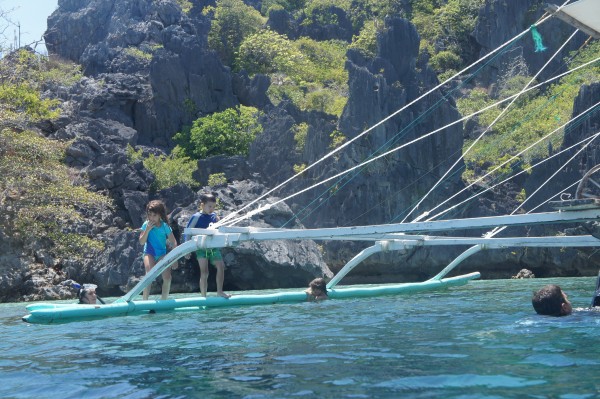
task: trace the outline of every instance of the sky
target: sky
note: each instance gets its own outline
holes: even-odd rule
[[[15,43],[15,37],[18,41],[18,29],[15,25],[20,24],[20,42],[21,46],[40,40],[47,27],[47,18],[57,7],[58,0],[0,0],[0,10],[3,10],[10,21],[14,23],[4,30],[4,34],[1,38],[3,47],[7,47]],[[35,49],[37,52],[46,53],[46,47],[41,43]],[[6,27],[6,23],[4,23],[2,27]]]

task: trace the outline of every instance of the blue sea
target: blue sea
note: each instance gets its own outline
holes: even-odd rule
[[[0,398],[379,398],[550,398],[579,399],[600,397],[600,312],[587,310],[595,284],[595,277],[581,278],[474,281],[465,286],[434,292],[360,299],[332,300],[316,303],[281,304],[172,313],[162,313],[51,325],[28,324],[20,320],[26,314],[25,303],[0,304]],[[573,315],[561,318],[537,316],[530,304],[532,291],[546,283],[557,283],[564,288],[576,309]]]

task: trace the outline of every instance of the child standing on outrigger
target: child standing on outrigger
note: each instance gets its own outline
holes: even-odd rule
[[[228,299],[231,296],[223,291],[225,265],[220,250],[215,248],[201,249],[195,252],[199,264],[200,272],[200,277],[199,284],[202,297],[207,297],[207,285],[209,272],[208,265],[209,260],[217,269],[216,281],[217,289],[217,295]],[[207,228],[212,224],[218,222],[219,216],[214,212],[216,205],[216,197],[211,194],[202,194],[200,200],[200,211],[191,216],[186,228]]]
[[[139,238],[139,243],[144,245],[143,254],[143,259],[146,272],[147,274],[167,252],[167,242],[172,250],[176,247],[177,243],[170,227],[167,223],[166,207],[161,200],[154,200],[149,202],[146,208],[147,215],[147,219],[143,224],[141,228],[142,231]],[[171,281],[171,269],[170,267],[162,272],[163,281],[161,299],[167,299],[170,291]],[[150,293],[150,285],[143,292],[143,299],[147,300]],[[176,264],[171,267],[176,269]]]

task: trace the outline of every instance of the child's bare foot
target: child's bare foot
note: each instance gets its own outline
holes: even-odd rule
[[[229,298],[232,296],[222,291],[221,292],[217,292],[217,295],[221,297],[228,298]]]

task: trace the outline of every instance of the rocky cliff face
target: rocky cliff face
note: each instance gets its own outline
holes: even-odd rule
[[[189,124],[199,116],[226,109],[239,103],[233,91],[232,77],[228,68],[222,65],[214,53],[207,50],[206,37],[210,22],[199,13],[188,16],[182,12],[176,2],[167,0],[151,1],[84,0],[80,1],[60,1],[58,10],[48,18],[48,30],[45,35],[49,53],[83,64],[85,74],[107,84],[95,93],[85,92],[97,100],[94,108],[85,110],[91,117],[117,119],[125,125],[143,133],[140,137],[142,143],[167,148],[171,138],[184,124]]]
[[[94,231],[86,233],[104,237],[107,249],[93,260],[81,263],[64,260],[59,274],[39,259],[28,259],[2,239],[2,264],[17,263],[28,270],[0,279],[4,300],[63,298],[69,293],[56,284],[66,278],[98,283],[101,295],[121,295],[144,275],[135,229],[144,221],[143,209],[148,200],[162,197],[172,211],[172,228],[179,233],[197,206],[199,194],[181,185],[155,194],[148,189],[154,178],[140,163],[128,164],[124,150],[128,144],[159,155],[172,149],[172,135],[197,118],[239,104],[256,106],[264,112],[264,133],[253,143],[248,157],[217,157],[200,161],[196,179],[205,185],[209,174],[225,172],[230,182],[225,186],[211,189],[222,199],[224,214],[233,211],[290,176],[294,165],[312,163],[330,151],[331,133],[337,130],[349,140],[378,123],[370,132],[275,195],[284,197],[399,145],[415,140],[459,117],[449,91],[438,90],[394,116],[389,116],[411,103],[439,82],[424,58],[419,56],[419,37],[413,25],[401,18],[388,18],[378,40],[376,58],[366,59],[353,50],[348,52],[346,66],[349,73],[349,98],[341,119],[317,112],[301,112],[286,102],[273,107],[265,94],[270,84],[268,77],[233,73],[206,47],[210,21],[200,12],[204,2],[196,1],[190,14],[182,13],[175,0],[58,0],[59,7],[49,19],[45,37],[50,54],[81,63],[87,78],[71,89],[57,88],[53,95],[63,99],[64,116],[42,129],[47,136],[73,140],[66,159],[94,188],[110,193],[117,207],[92,216],[98,222]],[[403,220],[415,204],[458,158],[463,144],[462,126],[455,125],[322,187],[296,197],[252,221],[253,226],[326,227],[389,223]],[[315,275],[329,276],[360,250],[363,244],[273,242],[247,245],[225,250],[227,290],[303,286]],[[473,256],[459,271],[480,270],[485,277],[510,277],[523,268],[531,269],[536,276],[589,274],[592,267],[574,252],[538,251],[500,251]],[[431,277],[463,249],[419,250],[376,255],[357,268],[345,282],[378,282],[407,281]],[[538,1],[489,1],[482,7],[474,37],[484,54],[528,26],[543,13]],[[269,25],[294,37],[305,34],[315,38],[347,39],[356,33],[348,23],[323,27],[304,27],[284,13],[272,13]],[[517,67],[536,69],[540,61],[526,45],[496,58],[492,71],[477,78],[488,86],[509,76]],[[521,189],[507,184],[505,191],[484,195],[456,217],[501,214],[514,209],[509,192]],[[411,216],[410,220],[464,186],[458,174],[451,174]],[[180,270],[174,273],[173,291],[198,291],[198,269],[192,261],[181,261]],[[303,122],[309,125],[305,149],[296,151],[293,126]],[[597,87],[583,88],[576,107],[581,107],[599,96]],[[592,120],[577,134],[586,135],[598,125]],[[547,40],[559,40],[566,34],[561,27],[559,37],[541,32]],[[595,161],[595,152],[590,152],[590,164]]]
[[[492,86],[497,89],[504,85],[506,81],[520,72],[532,76],[543,67],[547,59],[536,52],[534,40],[530,40],[532,34],[527,30],[544,16],[544,6],[546,2],[537,0],[515,1],[492,0],[486,2],[480,10],[476,27],[473,36],[481,48],[480,56],[486,55],[519,34],[524,33],[525,40],[516,40],[488,59],[488,67],[475,78],[486,86]],[[574,31],[571,26],[555,18],[550,18],[538,27],[546,53],[552,53],[558,50]],[[573,37],[539,76],[540,82],[554,75],[559,71],[564,71],[566,66],[564,59],[573,51],[578,49],[588,37],[580,32]]]

